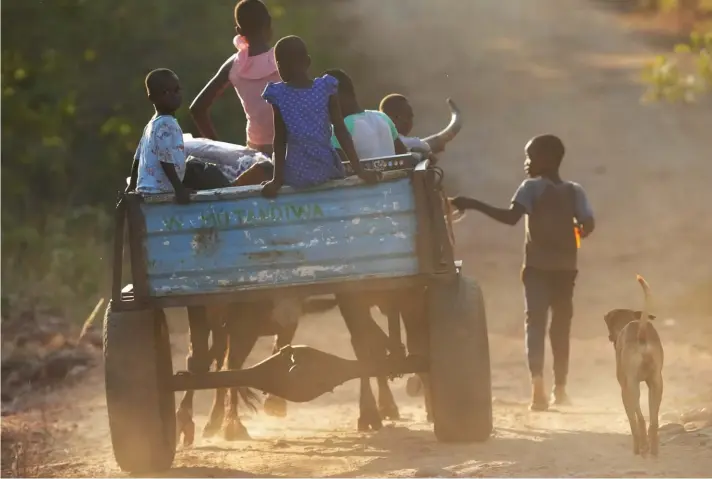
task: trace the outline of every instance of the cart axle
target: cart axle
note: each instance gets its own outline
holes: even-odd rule
[[[278,352],[250,368],[197,374],[182,371],[172,376],[171,389],[175,391],[227,388],[248,387],[272,394],[292,402],[307,402],[316,398],[349,380],[366,377],[392,376],[427,371],[427,362],[424,357],[412,356],[401,358],[392,357],[380,363],[367,364],[354,360],[349,360],[305,346],[286,346]]]

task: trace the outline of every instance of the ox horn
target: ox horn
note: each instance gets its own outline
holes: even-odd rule
[[[444,150],[446,144],[452,140],[459,132],[462,126],[461,112],[451,98],[446,99],[451,112],[451,118],[449,123],[446,128],[439,132],[423,139],[430,147],[432,152],[436,153]]]

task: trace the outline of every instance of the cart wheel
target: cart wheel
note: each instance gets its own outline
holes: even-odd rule
[[[110,304],[106,311],[104,326],[104,355],[106,398],[113,449],[116,461],[123,471],[137,473],[158,471],[170,468],[174,458],[176,447],[175,397],[173,391],[166,387],[166,383],[172,376],[172,363],[168,330],[163,310],[147,310],[124,312],[113,312]]]
[[[452,281],[439,280],[428,288],[428,318],[430,333],[430,375],[434,429],[437,439],[443,442],[478,442],[487,440],[493,431],[491,376],[487,324],[483,296],[481,290],[475,281],[457,274]]]

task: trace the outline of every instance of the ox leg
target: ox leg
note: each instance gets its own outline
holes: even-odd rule
[[[391,298],[387,297],[378,303],[379,310],[388,318],[388,335],[385,334],[380,327],[374,330],[373,334],[378,336],[378,340],[368,337],[376,343],[385,345],[392,356],[404,356],[405,352],[400,337],[400,310],[396,301],[391,300]],[[392,393],[387,376],[377,377],[378,391],[378,408],[382,419],[399,420],[400,416],[399,410]]]
[[[189,352],[187,356],[187,370],[194,374],[202,374],[209,371],[210,359],[208,344],[210,330],[208,325],[206,308],[198,306],[199,307],[188,307],[189,333]],[[176,412],[176,425],[177,443],[183,435],[183,446],[192,445],[194,441],[195,427],[193,420],[193,405],[194,391],[190,390],[185,392]]]
[[[352,345],[357,359],[365,364],[379,359],[372,346],[380,339],[373,334],[373,327],[380,329],[371,316],[369,304],[360,296],[353,294],[344,294],[337,297],[340,311],[351,336]],[[358,420],[358,431],[378,430],[382,427],[382,422],[371,387],[370,378],[366,377],[360,379],[360,397],[359,404],[360,414]],[[385,359],[385,346],[382,355]],[[381,348],[375,347],[376,353]]]
[[[228,334],[228,369],[240,369],[255,345],[259,336],[261,317],[249,314],[248,310],[243,318],[229,317],[226,323]],[[247,388],[230,388],[227,412],[223,426],[223,438],[229,441],[250,439],[249,433],[239,418],[238,411],[239,400],[241,396],[251,410],[255,411],[255,404],[258,400],[256,394]],[[233,309],[237,310],[239,306]]]
[[[297,321],[293,321],[279,328],[279,333],[276,335],[272,352],[276,353],[282,348],[292,343],[298,326],[298,319]],[[269,393],[265,399],[263,406],[264,412],[268,415],[276,417],[285,417],[287,414],[287,401],[284,399]]]
[[[427,357],[429,353],[429,345],[428,328],[426,310],[426,294],[422,289],[418,288],[413,290],[407,291],[400,298],[399,303],[404,325],[406,332],[406,341],[409,354],[417,356],[423,356]],[[427,421],[432,423],[431,392],[429,375],[426,373],[421,373],[417,375],[421,382],[425,405]]]
[[[227,391],[224,387],[216,390],[208,421],[205,426],[202,433],[205,438],[211,437],[218,433],[222,425],[225,414],[225,400]],[[224,324],[215,324],[212,329],[212,345],[210,351],[211,360],[215,362],[217,372],[221,370],[227,365],[227,350],[228,332]]]
[[[380,415],[382,419],[399,420],[400,416],[399,410],[392,393],[389,382],[387,377],[383,376],[377,378],[378,390],[379,390],[378,399],[378,406]]]

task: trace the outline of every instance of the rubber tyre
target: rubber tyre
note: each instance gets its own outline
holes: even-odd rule
[[[477,283],[458,274],[453,280],[439,281],[428,288],[428,318],[430,334],[430,375],[434,429],[437,439],[442,442],[483,442],[491,436],[493,428],[491,376],[487,324],[483,294]]]
[[[166,385],[173,375],[169,335],[164,313],[160,310],[148,310],[125,312],[112,312],[111,305],[107,308],[104,324],[104,358],[106,399],[112,443],[115,458],[120,468],[125,472],[138,473],[162,471],[170,468],[174,459],[176,446],[175,395]]]

